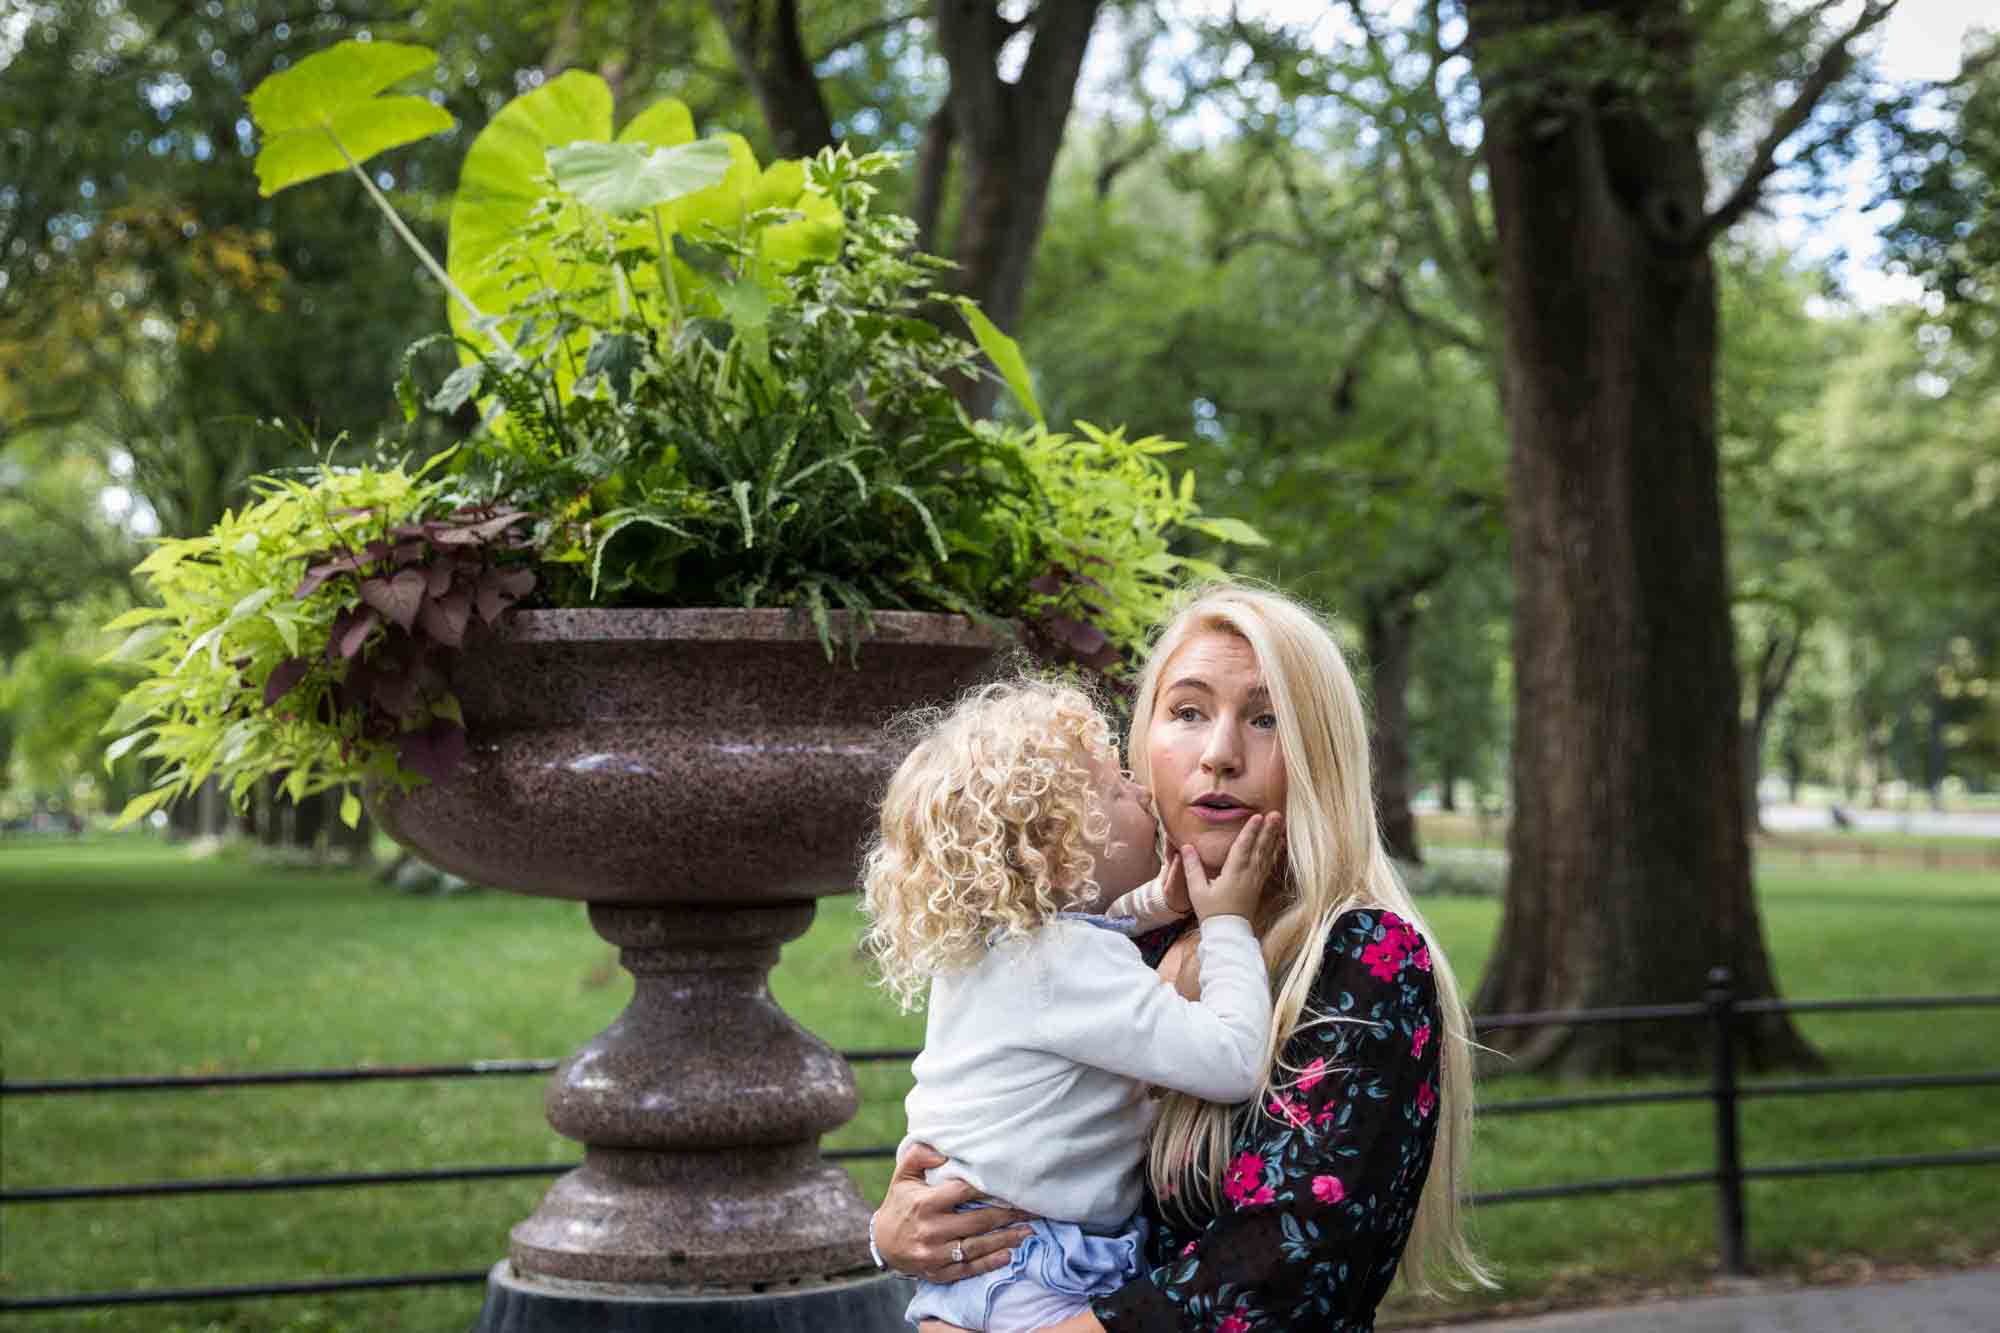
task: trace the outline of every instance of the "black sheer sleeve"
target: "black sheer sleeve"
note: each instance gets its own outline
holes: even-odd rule
[[[1413,928],[1392,913],[1355,909],[1335,921],[1309,1006],[1322,1020],[1305,1024],[1289,1041],[1265,1106],[1241,1111],[1216,1216],[1193,1224],[1148,1202],[1154,1222],[1150,1272],[1095,1305],[1096,1314],[1109,1331],[1212,1330],[1221,1333],[1300,1328],[1359,1333],[1373,1327],[1374,1311],[1400,1263],[1430,1163],[1437,1125],[1439,1012],[1428,947]]]

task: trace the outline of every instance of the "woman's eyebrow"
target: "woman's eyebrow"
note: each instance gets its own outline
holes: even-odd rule
[[[1165,693],[1184,688],[1197,690],[1213,696],[1214,690],[1206,681],[1198,677],[1189,676],[1178,679],[1166,687]],[[1245,696],[1247,700],[1269,704],[1271,697],[1268,687],[1262,684],[1250,687]]]

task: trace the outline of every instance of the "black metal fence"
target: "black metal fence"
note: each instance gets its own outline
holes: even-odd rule
[[[1747,1166],[1742,1160],[1740,1105],[1748,1099],[2000,1086],[2000,1070],[1908,1076],[1831,1077],[1745,1082],[1736,1076],[1737,1025],[1746,1017],[1774,1013],[1886,1012],[2000,1007],[1997,994],[1809,1001],[1740,1000],[1730,991],[1727,973],[1718,971],[1699,1003],[1517,1014],[1474,1019],[1479,1032],[1537,1026],[1703,1021],[1708,1027],[1712,1074],[1706,1083],[1666,1089],[1508,1099],[1482,1105],[1480,1117],[1540,1114],[1670,1103],[1710,1102],[1714,1112],[1714,1157],[1705,1169],[1659,1175],[1618,1177],[1473,1194],[1470,1205],[1489,1206],[1644,1190],[1713,1186],[1717,1204],[1717,1245],[1723,1267],[1733,1275],[1747,1272],[1749,1222],[1745,1201],[1746,1182],[1827,1175],[2000,1164],[2000,1146],[1965,1151]],[[559,1175],[575,1162],[481,1166],[409,1171],[182,1180],[169,1182],[0,1189],[0,1207],[44,1206],[78,1201],[362,1187]],[[294,1085],[516,1076],[552,1072],[556,1060],[509,1060],[458,1064],[203,1076],[0,1083],[0,1097],[112,1094]],[[0,1300],[0,1313],[290,1296],[483,1283],[488,1273],[484,1269],[241,1285],[97,1292]],[[844,1051],[850,1063],[908,1062],[917,1053],[906,1048]],[[829,1161],[889,1158],[895,1149],[888,1145],[824,1151]]]

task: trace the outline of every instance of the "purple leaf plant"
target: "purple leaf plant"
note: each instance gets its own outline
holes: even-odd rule
[[[393,525],[384,536],[359,547],[324,551],[311,560],[294,596],[301,601],[331,583],[349,583],[356,601],[335,615],[323,649],[280,661],[265,682],[264,705],[275,708],[305,680],[316,659],[334,664],[335,684],[319,701],[328,723],[344,715],[357,719],[360,739],[395,745],[401,767],[436,782],[449,777],[466,754],[466,734],[449,690],[448,665],[476,624],[490,625],[534,588],[537,576],[524,562],[532,543],[518,528],[533,515],[506,505],[467,506],[437,519]]]

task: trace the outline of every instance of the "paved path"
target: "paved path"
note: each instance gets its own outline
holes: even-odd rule
[[[1808,1288],[1657,1303],[1619,1308],[1453,1325],[1461,1333],[1966,1333],[2000,1333],[2000,1267],[1931,1278],[1834,1288]]]

